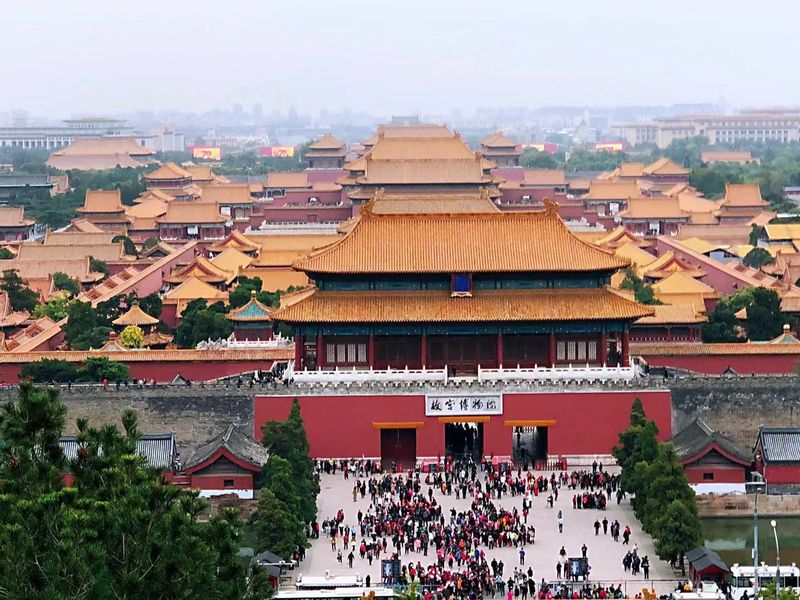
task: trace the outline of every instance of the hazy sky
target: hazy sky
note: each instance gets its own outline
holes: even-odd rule
[[[200,110],[261,102],[266,112],[293,104],[301,111],[349,108],[381,113],[470,111],[478,106],[501,106],[661,104],[725,99],[733,105],[800,104],[796,42],[800,8],[799,0],[515,0],[281,0],[32,0],[0,4],[1,110],[26,109],[37,115],[104,114],[133,109],[169,109]]]

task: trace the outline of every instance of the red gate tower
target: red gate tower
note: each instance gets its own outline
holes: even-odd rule
[[[627,423],[632,400],[640,396],[650,417],[657,420],[664,440],[670,437],[669,392],[648,389],[628,354],[629,324],[653,311],[627,299],[609,288],[611,275],[628,263],[575,237],[558,217],[556,204],[546,200],[544,211],[459,213],[386,214],[376,209],[374,200],[362,208],[358,222],[342,239],[297,261],[293,267],[307,274],[315,285],[283,298],[283,305],[270,316],[295,332],[295,357],[288,374],[292,384],[277,394],[255,399],[256,436],[265,420],[285,418],[294,397],[300,402],[314,457],[370,457],[405,462],[463,454],[541,459],[554,456],[607,455]]]

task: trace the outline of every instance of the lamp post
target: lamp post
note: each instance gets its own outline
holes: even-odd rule
[[[773,530],[776,547],[776,575],[775,579],[776,583],[776,600],[780,599],[779,598],[780,588],[780,562],[779,545],[776,526],[776,521],[772,519],[771,524]]]

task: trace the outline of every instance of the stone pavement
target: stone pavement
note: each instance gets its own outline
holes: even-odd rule
[[[652,585],[660,593],[667,593],[679,578],[668,565],[656,557],[651,538],[643,532],[627,500],[618,506],[615,499],[611,500],[606,510],[576,510],[572,508],[572,491],[563,488],[553,509],[546,506],[546,494],[533,498],[533,507],[528,517],[528,523],[536,528],[535,545],[526,547],[525,570],[532,565],[536,581],[553,581],[560,548],[564,545],[570,557],[581,557],[581,546],[585,543],[587,547],[592,581],[608,585],[623,582],[623,588],[631,597],[646,584],[641,575],[635,577],[623,570],[622,557],[637,543],[640,556],[648,555],[651,563],[650,576],[652,580],[663,580]],[[347,567],[347,552],[343,552],[343,563],[339,564],[327,538],[322,534],[319,540],[312,540],[312,546],[298,569],[300,573],[321,577],[327,570],[332,575],[370,575],[373,585],[380,582],[380,560],[373,560],[371,567],[366,559],[360,559],[357,550],[353,569]],[[345,480],[340,471],[337,475],[321,475],[321,491],[318,501],[318,521],[334,517],[340,508],[344,511],[346,525],[356,525],[358,510],[367,511],[370,503],[369,494],[353,503],[352,494],[354,479]],[[630,546],[614,541],[610,535],[595,535],[593,525],[596,519],[602,522],[604,516],[611,522],[618,519],[623,531],[628,524],[632,531]],[[519,564],[518,550],[512,547],[490,550],[483,548],[489,562],[494,558],[505,563],[504,575],[506,579]],[[459,511],[468,509],[470,501],[443,495],[435,489],[435,496],[446,514],[453,506]],[[431,547],[426,558],[420,552],[401,555],[402,564],[421,561],[424,567],[436,561],[435,551]],[[506,495],[501,499],[492,501],[510,510],[516,507],[521,511],[522,497]],[[559,508],[564,512],[564,534],[558,534],[557,515]],[[423,473],[421,477],[423,494],[428,495]],[[549,477],[550,472],[541,473]],[[343,541],[339,538],[339,548]]]

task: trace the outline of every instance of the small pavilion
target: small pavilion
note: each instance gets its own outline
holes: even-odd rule
[[[248,303],[236,309],[231,310],[226,317],[233,322],[234,331],[234,335],[237,341],[248,341],[267,340],[273,338],[273,328],[270,316],[270,308],[259,301],[256,296],[256,291],[251,291],[251,298]]]

